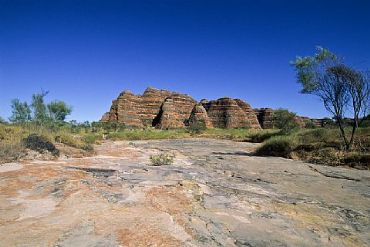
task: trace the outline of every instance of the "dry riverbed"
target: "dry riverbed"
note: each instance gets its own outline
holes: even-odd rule
[[[119,142],[108,142],[96,147],[96,156],[79,158],[66,158],[53,161],[33,161],[0,165],[0,246],[287,246],[370,246],[370,171],[314,165],[281,158],[251,156],[256,144],[206,139]],[[150,166],[149,156],[164,151],[173,152],[176,156],[174,164],[169,166]]]

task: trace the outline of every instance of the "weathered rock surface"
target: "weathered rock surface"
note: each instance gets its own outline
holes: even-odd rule
[[[108,142],[96,147],[97,155],[92,157],[62,159],[54,161],[36,161],[0,165],[0,246],[215,246],[370,246],[370,171],[313,165],[297,161],[271,157],[255,157],[251,154],[257,144],[243,143],[221,140],[199,139],[121,142]],[[174,164],[167,166],[149,166],[149,156],[164,151],[173,152],[176,156]]]
[[[205,124],[207,128],[212,128],[213,126],[207,114],[207,112],[201,103],[200,103],[196,105],[195,105],[191,113],[189,120],[189,124],[191,124],[196,123],[201,121]]]
[[[258,108],[254,110],[257,116],[258,121],[261,127],[265,129],[269,129],[274,127],[273,122],[273,109],[269,108]]]
[[[111,122],[118,122],[130,126],[142,127],[143,126],[153,126],[164,129],[173,128],[181,128],[191,122],[198,121],[205,121],[208,127],[231,128],[241,128],[245,127],[256,128],[260,128],[256,115],[250,105],[239,99],[222,98],[214,101],[207,102],[203,100],[199,105],[194,99],[187,95],[165,90],[160,90],[152,88],[147,88],[143,95],[135,95],[128,91],[124,91],[117,99],[113,101],[110,111],[104,114],[100,121]],[[205,113],[201,106],[206,109]]]
[[[178,128],[182,128],[186,125],[184,123],[185,119],[181,117],[181,116],[177,111],[173,98],[166,98],[161,107],[161,109],[157,117],[158,119],[158,123],[154,125],[161,129]],[[153,121],[156,122],[156,119]]]
[[[174,108],[173,113],[176,113],[176,118],[173,122],[177,124],[178,120],[183,122],[188,119],[193,108],[196,103],[194,99],[187,95],[165,90],[160,90],[152,88],[147,88],[143,94],[144,95],[135,95],[128,91],[122,92],[117,99],[113,101],[110,111],[104,114],[101,121],[107,121],[118,122],[130,126],[140,127],[145,126],[155,126],[159,123],[160,117],[158,117],[159,114],[163,105],[168,108]],[[164,104],[167,98],[171,98],[173,102]],[[170,103],[173,106],[169,106]]]
[[[238,99],[225,98],[221,98],[217,100],[213,100],[203,104],[203,105],[207,112],[209,119],[214,127],[221,128],[239,128],[248,127],[261,128],[254,113],[252,109],[249,105],[242,101]]]

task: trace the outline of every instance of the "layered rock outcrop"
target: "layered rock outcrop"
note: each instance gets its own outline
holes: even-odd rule
[[[116,122],[131,126],[139,127],[152,126],[163,129],[176,128],[182,128],[192,123],[202,121],[205,123],[208,128],[214,127],[221,128],[261,128],[255,113],[249,104],[239,99],[223,98],[211,101],[203,100],[199,103],[188,95],[164,90],[160,90],[148,87],[142,95],[135,95],[128,91],[122,92],[117,99],[113,101],[109,112],[104,114],[101,121],[108,122]]]
[[[162,129],[181,128],[197,122],[204,122],[207,128],[263,128],[265,129],[274,128],[274,110],[270,108],[262,108],[254,109],[247,103],[239,99],[234,99],[226,97],[209,101],[205,99],[198,102],[188,95],[166,90],[160,90],[148,87],[142,95],[136,95],[129,91],[123,91],[112,103],[110,110],[102,116],[101,121],[106,122],[117,122],[127,126],[140,127],[145,127],[150,126]],[[303,129],[309,120],[318,127],[322,127],[329,123],[331,119],[310,119],[306,117],[296,116],[295,120]]]
[[[209,119],[214,127],[221,128],[241,128],[245,127],[256,128],[260,128],[257,118],[252,109],[247,103],[238,99],[224,98],[219,98],[221,99],[204,102],[203,105],[207,113]]]
[[[201,121],[201,122],[205,122],[204,123],[207,128],[212,128],[213,126],[210,120],[209,119],[207,112],[201,103],[195,105],[191,113],[189,120],[189,124],[194,124]]]
[[[152,88],[147,88],[143,94],[144,95],[135,95],[128,91],[122,92],[116,100],[113,100],[112,105],[109,112],[103,115],[101,121],[110,122],[116,122],[135,127],[154,126],[168,128],[172,125],[168,122],[170,121],[174,123],[173,129],[174,128],[180,127],[179,121],[183,123],[188,119],[193,108],[196,103],[196,101],[188,95],[173,92],[165,90],[160,90]],[[165,121],[162,124],[161,121]]]
[[[269,108],[256,108],[258,109],[254,109],[254,111],[257,117],[259,123],[261,127],[265,129],[269,129],[274,127],[273,120],[273,109]]]

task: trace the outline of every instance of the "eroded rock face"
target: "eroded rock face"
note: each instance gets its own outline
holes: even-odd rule
[[[174,99],[170,98],[166,98],[161,107],[161,108],[160,112],[157,118],[159,123],[155,124],[158,128],[163,129],[178,128],[182,128],[186,125],[184,125],[184,120],[181,116],[177,111],[175,107]]]
[[[183,121],[183,122],[190,117],[190,114],[196,102],[194,99],[187,95],[164,90],[160,90],[153,88],[147,88],[143,94],[144,95],[135,95],[128,91],[122,92],[117,99],[113,101],[110,111],[102,116],[101,121],[108,121],[106,122],[115,121],[130,126],[138,127],[149,126],[156,126],[159,124],[161,109],[163,105],[166,108],[171,108],[170,103],[164,104],[167,98],[171,98],[172,100],[171,104],[174,108],[173,112],[176,112],[176,118],[179,119],[171,122]],[[174,128],[177,126],[172,126],[170,127]]]
[[[213,126],[211,122],[208,117],[207,112],[201,103],[195,105],[191,113],[191,115],[189,119],[189,124],[196,123],[200,121],[204,122],[207,128],[212,128]]]
[[[219,98],[221,99],[204,102],[203,105],[207,112],[209,119],[214,127],[221,128],[241,128],[245,127],[260,128],[260,126],[258,122],[255,114],[250,106],[243,101],[238,99],[224,98]]]
[[[101,121],[110,122],[118,122],[130,126],[140,127],[147,126],[154,126],[161,129],[178,128],[182,128],[190,122],[200,121],[204,121],[207,127],[230,128],[241,128],[245,127],[256,128],[260,128],[256,115],[250,105],[239,99],[223,98],[211,101],[203,100],[198,104],[193,98],[188,95],[164,90],[160,90],[148,87],[142,95],[135,95],[128,91],[122,92],[117,99],[113,101],[110,111],[104,114]]]
[[[273,128],[274,127],[273,122],[273,109],[269,108],[257,108],[259,109],[254,109],[255,113],[257,116],[258,121],[261,127],[265,129]]]

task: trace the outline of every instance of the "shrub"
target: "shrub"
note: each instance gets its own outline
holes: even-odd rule
[[[309,120],[305,122],[305,128],[310,129],[316,129],[317,127],[312,120]]]
[[[28,138],[23,139],[23,143],[25,147],[39,152],[43,152],[46,150],[52,153],[53,155],[58,156],[59,154],[59,150],[57,149],[56,148],[53,143],[49,141],[46,137],[37,135],[38,134],[32,134],[27,137]]]
[[[299,126],[295,119],[296,118],[296,114],[284,109],[279,109],[275,111],[274,110],[273,119],[274,123],[274,127],[281,129],[281,130],[283,134],[290,133],[294,130],[298,128]]]
[[[339,135],[338,131],[334,129],[318,128],[317,129],[307,130],[305,130],[299,133],[299,141],[306,144],[309,143],[314,143],[319,142],[326,143],[335,142],[339,139]]]
[[[265,156],[273,156],[284,157],[289,158],[291,153],[295,147],[295,142],[293,138],[288,136],[276,136],[264,142],[256,151],[256,155]]]
[[[346,154],[343,161],[344,161],[345,164],[351,166],[355,166],[370,169],[370,154],[368,153],[364,153],[352,152],[347,154]]]
[[[92,133],[88,134],[83,137],[83,141],[89,144],[92,144],[97,142],[98,141],[103,139],[103,136],[100,134],[95,133]]]
[[[189,126],[188,127],[188,131],[192,134],[200,134],[204,132],[207,128],[205,122],[203,121],[196,121],[194,122],[190,122]]]
[[[90,152],[94,151],[94,148],[91,144],[87,143],[88,144],[83,144],[80,148],[86,151]]]
[[[337,149],[330,147],[324,147],[326,148],[322,148],[315,150],[308,155],[310,156],[308,159],[309,162],[317,163],[321,164],[330,165],[337,166],[335,165],[340,165],[342,164],[343,152],[337,150]]]
[[[22,143],[10,143],[0,142],[0,163],[4,163],[13,161],[18,159],[25,155],[25,149]]]
[[[162,154],[155,155],[151,155],[150,157],[151,165],[154,166],[170,165],[173,164],[175,156],[174,154],[164,153],[160,153]]]
[[[107,139],[118,140],[146,140],[167,139],[173,139],[187,137],[188,135],[189,134],[185,131],[181,129],[175,130],[152,130],[150,129],[146,130],[142,130],[134,129],[132,130],[128,130],[116,132],[111,133],[107,134]]]
[[[256,143],[264,142],[266,140],[271,138],[271,137],[279,135],[279,131],[275,130],[258,130],[260,131],[250,134],[250,141]]]

